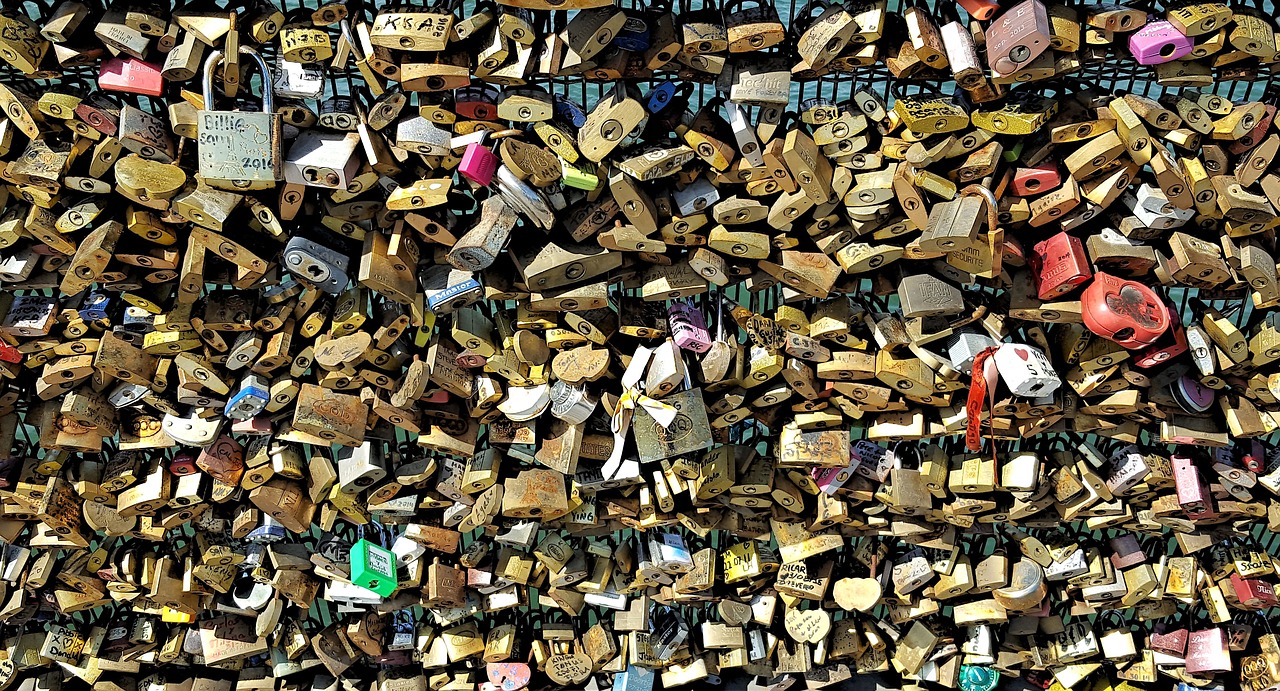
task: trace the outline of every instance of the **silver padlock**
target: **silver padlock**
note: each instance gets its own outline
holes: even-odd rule
[[[557,380],[550,387],[550,411],[552,415],[571,424],[580,424],[585,423],[595,409],[598,401],[583,388],[568,384],[561,380]]]
[[[406,150],[428,156],[448,156],[451,151],[451,133],[438,127],[428,119],[418,115],[401,118],[396,124],[396,146]]]
[[[1032,346],[1016,343],[1005,343],[996,351],[994,359],[1002,380],[1014,395],[1040,397],[1051,394],[1059,388],[1061,382],[1051,363],[1041,350]]]
[[[1114,495],[1122,495],[1126,493],[1150,474],[1151,470],[1146,460],[1146,456],[1136,444],[1129,444],[1119,449],[1110,456],[1108,466],[1109,473],[1105,480],[1108,489]]]
[[[150,390],[148,386],[135,383],[121,382],[112,388],[108,396],[108,401],[114,408],[122,408],[131,406],[143,400]]]
[[[292,62],[284,59],[283,55],[278,55],[276,62],[276,79],[274,83],[274,91],[283,97],[318,100],[323,92],[325,82],[325,72],[324,63],[304,63]]]
[[[253,418],[262,412],[270,398],[270,383],[265,377],[250,372],[241,380],[239,388],[226,403],[225,414],[228,418],[236,420],[245,420]]]
[[[751,124],[744,109],[733,101],[726,101],[725,107],[729,117],[728,119],[737,142],[739,152],[749,166],[756,168],[765,166],[765,161],[762,154],[762,148],[756,133],[755,127]]]
[[[345,494],[354,495],[368,488],[386,476],[387,470],[383,444],[370,441],[366,441],[358,447],[340,447],[336,458],[339,473],[338,484],[339,490]]]
[[[282,117],[276,112],[267,63],[253,47],[241,45],[238,53],[249,56],[262,71],[264,89],[261,113],[214,110],[213,72],[223,58],[223,51],[213,50],[205,60],[202,88],[205,109],[198,111],[198,125],[199,170],[206,183],[212,187],[239,191],[271,188],[281,179],[282,153],[281,137]]]
[[[216,411],[208,418],[201,416],[203,409],[192,407],[185,416],[177,416],[165,413],[162,423],[162,429],[177,442],[191,446],[202,447],[212,443],[217,436],[225,418]]]
[[[362,146],[359,134],[349,133],[324,132],[312,129],[303,131],[294,142],[285,158],[283,169],[285,181],[293,184],[332,189],[345,190],[359,172],[362,162],[356,151]]]
[[[295,235],[288,240],[283,253],[283,261],[285,268],[293,274],[331,295],[338,295],[346,288],[349,278],[347,273],[349,258],[343,254],[312,241]]]
[[[518,178],[504,163],[498,167],[494,180],[498,192],[507,203],[544,230],[550,230],[556,220],[548,201],[538,190]]]
[[[971,375],[974,360],[981,351],[989,347],[999,346],[999,342],[986,334],[973,332],[961,332],[948,339],[947,351],[952,367],[967,376]]]
[[[1183,226],[1193,218],[1196,212],[1195,208],[1187,210],[1177,208],[1167,197],[1161,189],[1142,183],[1135,194],[1127,192],[1121,197],[1122,202],[1129,208],[1144,227],[1162,230]]]
[[[707,210],[720,199],[719,191],[707,178],[703,177],[681,189],[672,191],[672,197],[681,215],[690,216]]]

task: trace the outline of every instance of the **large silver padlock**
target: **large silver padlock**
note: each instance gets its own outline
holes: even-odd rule
[[[253,47],[240,46],[239,53],[250,57],[262,70],[264,90],[262,101],[263,113],[214,110],[213,71],[223,59],[223,51],[213,50],[205,60],[202,88],[205,109],[198,111],[198,125],[199,171],[206,183],[213,187],[230,190],[250,190],[272,188],[282,176],[282,149],[281,144],[282,116],[275,111],[270,75],[266,62]]]

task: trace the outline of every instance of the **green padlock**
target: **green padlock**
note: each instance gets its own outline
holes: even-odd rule
[[[396,589],[398,585],[395,556],[391,551],[365,539],[360,539],[350,549],[351,563],[351,582],[375,592],[384,597],[389,597]]]
[[[591,169],[591,163],[582,166],[560,159],[562,171],[562,179],[565,186],[589,191],[597,188],[600,183],[599,178]]]

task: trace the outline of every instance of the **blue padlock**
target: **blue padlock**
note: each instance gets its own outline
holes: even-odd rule
[[[675,82],[668,80],[655,87],[649,92],[646,102],[646,108],[650,114],[657,114],[667,107],[675,97],[677,90]]]
[[[111,299],[109,295],[99,292],[93,292],[88,295],[79,309],[79,314],[82,319],[87,322],[91,322],[102,319],[106,319],[111,306]]]
[[[582,106],[567,98],[565,95],[556,93],[553,97],[553,109],[554,117],[570,124],[575,128],[581,128],[586,122],[587,115]]]
[[[622,28],[614,39],[612,44],[623,50],[642,53],[650,48],[650,29],[644,18],[634,15],[628,15]]]
[[[241,380],[240,387],[227,402],[224,411],[226,417],[236,420],[246,420],[255,417],[262,412],[270,398],[269,385],[265,378],[257,374],[249,373]]]

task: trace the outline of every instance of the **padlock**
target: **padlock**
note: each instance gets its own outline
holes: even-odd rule
[[[350,549],[351,583],[374,592],[383,597],[389,597],[397,588],[397,567],[395,555],[390,550],[373,543],[366,539],[362,539],[355,542]]]
[[[116,58],[102,62],[98,78],[98,86],[104,90],[127,92],[157,97],[164,92],[164,80],[160,66],[131,57],[126,59]]]
[[[1073,292],[1076,288],[1085,283],[1093,276],[1082,244],[1078,238],[1061,232],[1035,245],[1029,258],[1036,284],[1038,298],[1042,300],[1051,300]]]
[[[676,344],[683,349],[699,353],[705,353],[711,346],[711,340],[701,310],[694,306],[684,302],[676,302],[668,310],[669,332]]]
[[[491,148],[485,148],[486,141],[489,137],[487,129],[480,136],[480,140],[469,143],[458,166],[459,172],[469,180],[478,185],[485,186],[491,183],[499,162],[498,157]]]
[[[1082,314],[1091,331],[1096,334],[1112,340],[1128,348],[1136,348],[1151,344],[1168,329],[1170,319],[1167,306],[1147,287],[1132,281],[1127,281],[1099,271],[1082,295]]]
[[[200,173],[209,185],[230,190],[251,190],[272,187],[282,176],[282,116],[275,111],[267,64],[255,50],[248,46],[241,46],[238,53],[250,56],[260,69],[264,79],[263,113],[214,110],[213,73],[218,64],[223,61],[223,53],[214,49],[204,61],[203,94],[205,109],[198,112],[198,133]]]
[[[294,236],[287,243],[282,256],[286,268],[296,276],[307,281],[330,295],[340,295],[348,286],[348,258],[337,251],[300,236]]]
[[[803,69],[820,70],[842,53],[858,29],[858,23],[855,17],[847,11],[844,5],[821,2],[813,2],[805,5],[796,15],[809,21],[797,23],[801,33],[797,43],[797,51],[801,58]],[[814,11],[821,9],[821,14],[812,18]]]
[[[1193,41],[1177,29],[1172,22],[1166,21],[1149,22],[1129,36],[1129,48],[1138,64],[1153,65],[1179,59],[1190,53],[1194,46]]]
[[[1027,65],[1050,47],[1050,27],[1046,8],[1040,0],[1026,0],[1001,14],[986,31],[988,64],[996,76],[1008,76]]]
[[[1014,395],[1034,397],[1051,396],[1060,387],[1061,382],[1051,363],[1042,351],[1029,345],[1014,343],[1006,343],[1001,345],[995,354],[995,364],[1002,380]]]

